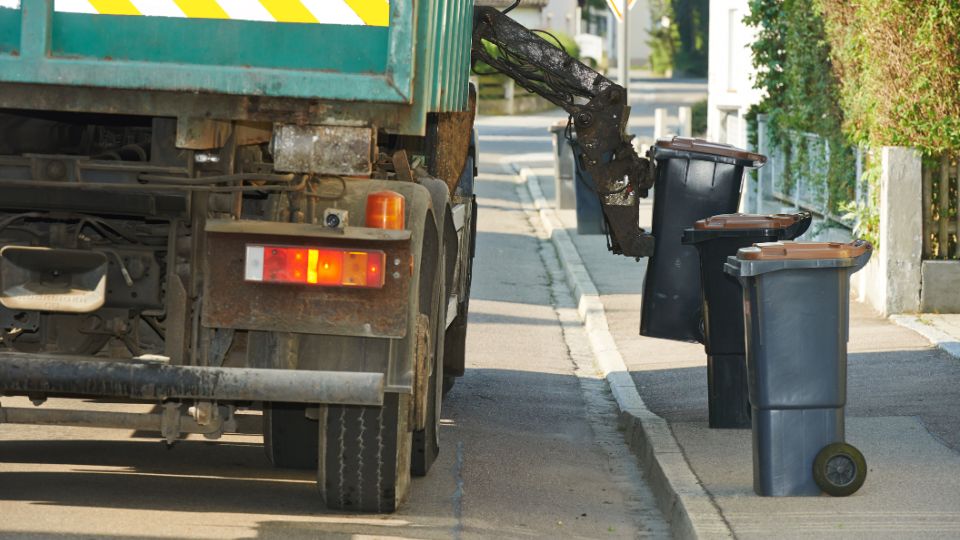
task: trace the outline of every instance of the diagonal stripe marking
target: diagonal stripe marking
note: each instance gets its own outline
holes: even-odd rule
[[[303,4],[298,0],[260,0],[260,2],[273,16],[278,22],[297,23],[315,23],[319,22]]]
[[[309,11],[323,24],[358,25],[363,25],[365,24],[355,12],[347,6],[344,0],[300,0]]]
[[[227,13],[230,19],[271,22],[275,22],[274,18],[258,0],[232,0],[228,1],[224,0],[218,3]]]
[[[365,24],[372,26],[389,26],[389,3],[385,0],[345,0],[348,6],[363,20]]]
[[[173,0],[130,0],[142,15],[147,16],[180,18],[184,17],[183,11],[175,4]]]
[[[215,0],[173,0],[188,18],[223,19],[229,19],[230,17],[220,6]]]
[[[96,14],[98,13],[90,3],[88,0],[55,0],[55,10],[58,12],[76,13],[89,14]]]
[[[140,11],[128,0],[90,0],[91,4],[98,13],[110,15],[141,15]]]

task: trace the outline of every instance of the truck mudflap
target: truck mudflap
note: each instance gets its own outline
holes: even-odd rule
[[[40,396],[51,395],[70,395],[123,398],[143,400],[192,399],[224,402],[235,401],[275,401],[320,404],[383,406],[384,375],[380,373],[287,370],[279,369],[231,368],[169,365],[157,362],[111,361],[96,357],[70,356],[46,356],[18,353],[0,353],[0,394]]]

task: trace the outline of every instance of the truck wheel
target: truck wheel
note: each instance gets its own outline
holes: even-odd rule
[[[386,513],[394,512],[406,496],[410,481],[410,462],[411,434],[409,429],[410,395],[386,393],[382,407],[341,406],[328,406],[322,435],[325,443],[318,463],[318,485],[328,508],[342,511]]]
[[[465,365],[467,322],[466,311],[468,301],[465,301],[460,305],[463,306],[462,311],[446,330],[444,341],[444,357],[448,363],[452,363],[456,365]],[[442,396],[445,397],[453,387],[457,378],[455,375],[448,375],[444,374],[442,381]]]
[[[426,476],[439,453],[439,423],[442,395],[438,386],[438,372],[442,372],[442,363],[437,363],[433,373],[430,377],[428,387],[431,398],[431,403],[428,409],[425,430],[413,431],[413,447],[411,465],[411,472],[413,476],[421,477]]]
[[[291,403],[264,403],[263,415],[264,448],[268,459],[276,468],[313,469],[317,466],[319,438],[319,422],[306,418],[306,405]]]
[[[862,453],[852,445],[840,442],[827,445],[817,454],[814,461],[813,474],[815,482],[822,491],[832,496],[848,496],[860,489],[866,479],[867,469],[865,459]]]
[[[433,299],[429,321],[429,348],[433,357],[433,369],[429,377],[427,387],[427,409],[424,429],[413,431],[413,444],[411,466],[411,474],[420,477],[426,476],[439,454],[439,425],[442,396],[439,380],[442,381],[444,358],[444,337],[447,299],[446,274],[439,260],[434,273],[432,292]],[[447,251],[442,249],[440,253]]]
[[[451,391],[454,386],[456,382],[457,377],[453,376],[444,376],[442,386],[442,395],[445,399],[447,394]]]
[[[456,366],[460,369],[458,373],[444,374],[442,381],[442,396],[445,397],[453,387],[458,376],[462,374],[465,367],[466,343],[468,320],[469,301],[472,284],[473,257],[476,249],[477,217],[478,208],[475,198],[471,204],[473,205],[472,218],[470,225],[469,240],[470,255],[467,259],[466,277],[462,300],[457,306],[457,317],[446,330],[444,340],[444,363],[448,366]]]

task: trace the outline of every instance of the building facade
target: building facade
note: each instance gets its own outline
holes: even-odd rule
[[[744,24],[743,19],[749,12],[748,0],[711,0],[710,6],[708,87],[708,121],[707,138],[713,141],[733,144],[743,148],[747,147],[747,138],[745,116],[750,108],[762,100],[762,92],[754,87],[755,73],[750,46],[756,39],[756,29]]]

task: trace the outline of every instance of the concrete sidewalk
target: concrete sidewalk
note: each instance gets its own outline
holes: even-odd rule
[[[613,388],[623,411],[640,410],[633,416],[646,442],[637,446],[642,458],[655,460],[646,467],[662,475],[659,495],[673,501],[688,523],[680,532],[699,537],[775,538],[794,537],[869,538],[955,538],[960,536],[960,362],[908,327],[877,316],[867,306],[852,304],[848,381],[847,440],[862,450],[870,467],[864,488],[849,498],[761,498],[752,493],[752,438],[749,430],[712,430],[707,427],[706,359],[702,346],[642,337],[638,333],[645,260],[638,262],[609,254],[602,236],[577,236],[574,210],[554,210],[551,161],[527,161],[515,167],[527,180],[532,199],[556,245],[589,332],[609,335],[643,402],[630,403],[629,392]],[[960,342],[960,325],[956,319],[934,319],[943,341]],[[650,221],[650,203],[645,200],[640,219]],[[674,439],[683,459],[679,463],[670,443]],[[618,376],[603,368],[613,387]],[[628,440],[639,437],[628,422]],[[702,504],[701,493],[711,504]],[[658,427],[664,421],[667,433]]]

